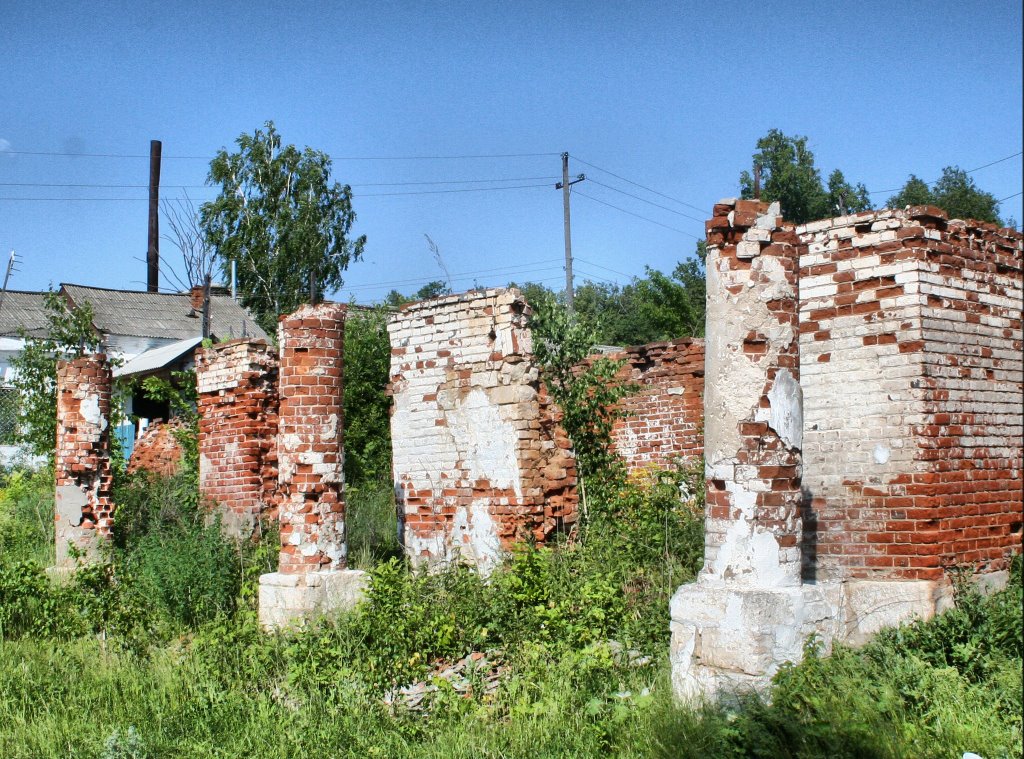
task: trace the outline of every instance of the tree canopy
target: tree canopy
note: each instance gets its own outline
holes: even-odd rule
[[[220,195],[200,208],[200,220],[205,235],[227,275],[232,261],[236,263],[237,283],[242,304],[251,310],[265,330],[273,331],[278,315],[292,311],[308,299],[311,275],[318,293],[332,292],[343,284],[342,272],[362,255],[366,237],[351,238],[351,229],[356,217],[351,205],[351,187],[331,181],[331,160],[327,154],[307,147],[301,151],[293,145],[284,145],[272,121],[252,134],[242,134],[236,139],[237,153],[221,149],[211,163],[207,183],[220,186]]]
[[[78,308],[70,308],[58,292],[51,290],[43,294],[47,323],[47,334],[40,338],[24,336],[25,348],[10,360],[13,371],[12,383],[20,396],[21,424],[17,437],[33,455],[53,457],[56,434],[56,385],[58,360],[75,358],[100,349],[100,335],[93,327],[93,313],[90,303],[84,302]]]
[[[916,176],[911,174],[903,188],[888,200],[888,207],[899,208],[911,205],[934,205],[947,212],[951,218],[971,219],[998,224],[1004,223],[999,215],[999,203],[995,196],[978,188],[968,173],[956,166],[948,166],[943,169],[942,175],[930,189],[928,184]]]
[[[866,210],[871,207],[864,184],[850,184],[839,169],[832,171],[826,186],[822,181],[820,170],[816,167],[813,153],[807,146],[807,136],[789,136],[776,129],[772,129],[757,142],[758,152],[753,154],[753,166],[761,172],[761,199],[771,202],[779,201],[785,218],[796,223]],[[741,195],[746,199],[754,198],[754,180],[751,172],[743,171],[740,176]]]

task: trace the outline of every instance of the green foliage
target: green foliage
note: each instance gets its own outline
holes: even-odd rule
[[[21,416],[22,424],[18,432],[18,439],[35,455],[52,458],[56,436],[56,366],[59,359],[73,358],[99,350],[101,335],[94,329],[91,305],[87,302],[70,309],[58,292],[50,290],[44,296],[47,324],[47,335],[43,337],[24,336],[25,346],[21,353],[10,360],[14,375],[12,381],[20,396]]]
[[[176,419],[181,424],[172,431],[176,441],[182,449],[182,469],[190,474],[195,483],[195,492],[198,492],[198,468],[199,462],[198,439],[199,419],[197,407],[197,395],[196,374],[194,370],[172,372],[171,379],[155,376],[146,377],[142,382],[142,388],[147,397],[155,401],[168,403],[171,417]]]
[[[836,170],[830,175],[827,188],[822,182],[820,171],[815,165],[814,155],[807,146],[807,136],[787,136],[777,129],[772,129],[757,142],[758,151],[753,156],[753,164],[761,170],[761,199],[767,201],[779,201],[785,218],[798,224],[817,219],[869,209],[870,205],[866,189],[862,184],[850,185],[840,170]],[[754,198],[754,184],[752,174],[744,170],[740,176],[742,198]]]
[[[387,311],[382,306],[371,310],[350,310],[345,325],[345,371],[344,394],[345,432],[345,472],[346,482],[357,486],[363,483],[390,481],[391,468],[390,397],[386,394],[390,377],[391,346],[387,330]]]
[[[53,562],[54,554],[54,524],[53,520],[54,488],[53,470],[49,466],[34,470],[16,469],[4,474],[0,480],[0,563],[30,560],[45,566]]]
[[[603,357],[596,358],[585,366],[580,365],[590,354],[597,340],[594,331],[549,296],[531,304],[535,313],[530,323],[534,339],[534,351],[547,389],[562,412],[562,424],[573,444],[580,475],[596,488],[620,481],[624,473],[622,463],[614,453],[611,444],[611,430],[618,413],[617,403],[634,389],[631,384],[615,380],[621,364]]]
[[[625,286],[603,283],[586,282],[575,289],[574,302],[575,316],[592,334],[596,344],[623,346],[637,345],[689,336],[700,336],[704,334],[705,298],[704,241],[699,241],[694,256],[679,263],[670,275],[647,267],[645,277],[637,278]],[[530,305],[558,302],[558,296],[535,282],[517,285]]]
[[[403,555],[398,538],[397,513],[394,490],[391,480],[382,480],[367,482],[361,485],[346,488],[346,529],[348,544],[348,559],[350,567],[368,570],[382,561]]]
[[[889,199],[888,206],[894,208],[900,208],[910,205],[934,205],[946,211],[950,218],[971,219],[1002,225],[999,213],[999,203],[995,196],[978,188],[968,173],[956,166],[948,166],[943,169],[942,175],[931,188],[922,180],[911,174],[901,191]]]
[[[117,548],[113,561],[119,580],[133,593],[142,598],[162,621],[174,628],[188,628],[234,610],[241,586],[244,559],[239,553],[240,548],[223,536],[219,523],[211,520],[201,507],[190,471],[162,479],[143,472],[131,477],[115,490],[114,498],[119,507],[115,514],[114,543]]]
[[[236,153],[221,149],[211,163],[207,182],[220,187],[220,196],[200,207],[200,223],[226,274],[232,262],[237,263],[237,280],[242,304],[253,312],[264,329],[271,333],[280,314],[291,312],[307,299],[311,274],[321,294],[341,287],[343,270],[362,256],[366,236],[351,239],[350,231],[356,217],[351,204],[351,188],[330,180],[331,160],[326,154],[307,147],[300,152],[294,145],[284,145],[272,122],[267,122],[263,129],[238,136]]]

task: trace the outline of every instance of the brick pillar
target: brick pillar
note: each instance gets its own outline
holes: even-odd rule
[[[281,549],[279,566],[281,573],[301,573],[323,569],[336,570],[346,568],[345,509],[343,490],[343,348],[346,307],[337,303],[303,307],[280,320],[278,329],[281,354],[280,385],[280,428],[278,443]]]
[[[830,616],[819,598],[807,603],[801,584],[800,449],[802,442],[802,395],[799,383],[797,283],[800,242],[792,228],[782,223],[778,204],[730,200],[718,203],[707,226],[707,319],[705,365],[705,459],[707,482],[705,567],[696,582],[680,587],[671,601],[671,660],[675,692],[685,698],[765,685],[783,662],[799,660],[803,641],[816,622]]]
[[[84,554],[86,559],[95,559],[101,541],[110,537],[113,523],[114,505],[111,499],[110,438],[109,417],[111,402],[112,372],[104,354],[93,354],[57,363],[57,426],[55,460],[55,509],[56,565],[57,569],[73,567],[76,563],[68,546]]]
[[[802,431],[802,395],[799,383],[798,299],[799,241],[793,229],[781,227],[778,206],[743,200],[715,205],[714,216],[707,224],[708,322],[705,407],[706,517],[706,572],[719,579],[762,587],[800,584],[801,570],[800,476]]]
[[[248,537],[261,516],[270,516],[275,501],[276,481],[271,489],[267,487],[268,471],[276,478],[277,390],[277,356],[264,340],[239,339],[196,352],[196,363],[199,427],[200,488],[203,496],[216,503],[226,533],[235,537]]]
[[[346,570],[345,507],[343,485],[343,347],[346,306],[337,304],[306,305],[279,320],[280,376],[279,432],[277,437],[280,534],[279,571],[260,577],[259,614],[262,625],[271,629],[289,626],[356,604],[363,591],[366,573]]]

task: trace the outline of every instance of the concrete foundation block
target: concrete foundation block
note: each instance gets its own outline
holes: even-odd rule
[[[781,587],[752,587],[723,582],[712,576],[704,575],[696,582],[680,587],[671,601],[671,658],[673,686],[677,697],[685,701],[723,696],[744,690],[764,690],[783,663],[801,661],[804,645],[812,634],[817,636],[826,655],[835,641],[860,646],[884,628],[934,616],[944,605],[944,586],[935,580],[900,581],[854,580],[812,583]]]
[[[277,630],[292,627],[300,627],[305,623],[330,614],[352,608],[362,600],[368,580],[367,572],[355,570],[337,570],[289,574],[277,572],[260,576],[259,599],[259,621],[266,630]]]
[[[671,657],[673,686],[677,696],[684,701],[693,701],[703,696],[712,698],[723,693],[763,688],[784,661],[799,661],[803,643],[804,599],[799,585],[776,588],[739,587],[698,580],[679,589],[671,601]]]

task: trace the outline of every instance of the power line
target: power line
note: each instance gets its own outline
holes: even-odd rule
[[[475,159],[500,159],[534,157],[545,157],[559,155],[556,151],[546,153],[484,154],[440,155],[369,156],[330,156],[332,161],[388,161],[411,160],[452,160]],[[24,151],[4,150],[5,154],[47,157],[75,157],[128,159],[149,158],[149,154],[97,153],[53,152],[45,151]],[[164,155],[163,158],[170,159],[197,160],[212,160],[217,156],[177,155]]]
[[[588,265],[627,277],[632,280],[636,278],[636,275],[629,274],[589,261],[579,258],[576,259]]]
[[[665,224],[622,208],[584,193],[576,189],[576,194],[595,202],[602,204],[626,214],[630,215],[648,222],[693,238],[700,241],[702,238],[680,229]]]
[[[520,265],[520,266],[456,273],[452,275],[452,279],[460,281],[477,277],[486,274],[492,276],[514,276],[560,269],[560,266],[549,266],[537,268],[533,265]],[[432,281],[428,278],[419,277],[402,280],[397,280],[349,286],[349,290],[361,290],[412,285]],[[536,263],[549,263],[545,261]]]
[[[634,194],[626,192],[612,186],[591,178],[591,183],[604,187],[613,191],[649,204],[656,207],[684,217],[703,224],[705,220],[694,217],[690,215],[646,199]]]
[[[550,176],[540,176],[538,177],[519,177],[455,180],[442,180],[398,182],[353,183],[349,187],[423,186],[484,183],[535,181],[554,181],[558,177]],[[112,184],[90,183],[52,183],[30,182],[0,182],[1,187],[36,187],[59,188],[143,189],[148,188],[148,184]],[[173,189],[216,189],[216,185],[199,184],[184,185],[162,184],[160,188]]]
[[[1018,192],[1013,194],[1005,197],[998,200],[997,203],[1001,203],[1004,201],[1021,195],[1024,194],[1024,191],[1020,191]]]
[[[1018,151],[1018,152],[965,171],[966,174],[971,174],[982,169],[998,164],[1022,155],[1024,151]],[[896,188],[872,191],[867,194],[871,195],[902,191],[903,186]],[[932,185],[940,180],[936,179],[925,182],[926,185]]]
[[[375,193],[361,193],[358,198],[438,194],[499,191],[535,188],[549,188],[550,184],[530,184],[526,185],[450,189]],[[147,197],[125,197],[117,198],[95,197],[20,197],[0,196],[0,201],[148,201]],[[169,198],[168,201],[185,201],[181,198]]]
[[[579,162],[610,175],[620,180],[666,199],[688,207],[705,214],[711,215],[706,209],[688,203],[650,188],[582,159],[577,156],[573,155],[573,158]]]

